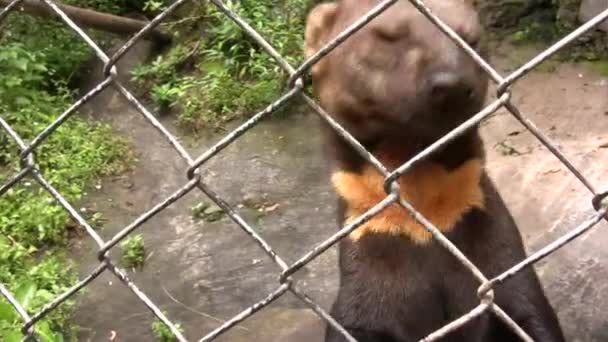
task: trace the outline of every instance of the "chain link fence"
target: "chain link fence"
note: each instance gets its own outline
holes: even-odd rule
[[[136,97],[118,80],[115,64],[132,47],[187,0],[178,0],[151,21],[111,56],[106,55],[84,31],[51,0],[41,0],[92,49],[104,64],[104,79],[59,116],[54,122],[43,130],[30,142],[25,142],[1,116],[0,125],[17,145],[22,163],[21,170],[0,186],[0,196],[27,176],[32,177],[55,199],[98,245],[97,253],[99,264],[92,272],[67,291],[44,306],[40,311],[30,315],[4,285],[0,283],[0,293],[14,308],[23,321],[22,332],[29,338],[39,339],[36,332],[36,323],[42,319],[104,272],[111,272],[167,326],[179,341],[188,341],[173,322],[132,282],[124,271],[111,262],[109,254],[114,247],[145,222],[195,189],[200,190],[221,208],[239,228],[248,234],[281,270],[275,290],[201,338],[201,342],[213,340],[271,303],[289,291],[309,307],[321,318],[351,341],[357,341],[327,313],[299,288],[291,276],[355,229],[392,204],[397,203],[411,212],[414,218],[445,248],[476,277],[480,285],[478,293],[480,304],[471,311],[427,336],[421,341],[434,341],[457,329],[485,312],[491,312],[504,322],[524,341],[534,341],[493,300],[493,288],[523,269],[529,267],[592,228],[606,216],[608,209],[608,192],[599,192],[535,124],[523,115],[511,100],[510,87],[527,73],[561,49],[608,18],[608,8],[505,77],[501,75],[431,11],[422,0],[409,0],[417,9],[479,64],[497,85],[496,97],[488,106],[391,173],[311,98],[304,91],[303,75],[318,61],[368,23],[399,0],[384,0],[345,30],[297,68],[291,65],[254,29],[220,0],[210,1],[263,48],[289,75],[288,90],[274,102],[225,136],[200,156],[194,158]],[[585,221],[496,277],[489,279],[431,223],[410,204],[399,197],[396,179],[434,152],[501,108],[505,108],[573,173],[589,191],[592,204],[596,212]],[[327,240],[321,242],[290,266],[220,195],[212,191],[201,179],[201,167],[264,118],[296,97],[300,98],[385,177],[386,198],[353,222],[342,228]],[[123,95],[171,145],[190,167],[185,172],[185,185],[125,227],[108,241],[104,241],[85,219],[77,211],[42,175],[36,163],[34,154],[37,148],[82,106],[110,85]],[[20,0],[14,0],[0,10],[0,21],[19,8]]]

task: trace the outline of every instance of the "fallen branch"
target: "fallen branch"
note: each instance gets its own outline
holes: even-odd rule
[[[142,29],[149,22],[119,16],[62,4],[56,5],[69,16],[73,20],[80,25],[116,34],[125,35],[132,34]],[[59,17],[48,5],[41,1],[31,0],[24,0],[19,3],[14,10],[21,11],[31,15],[59,20]],[[148,36],[162,43],[168,43],[171,39],[171,35],[156,28],[147,33]],[[12,1],[10,0],[0,0],[0,6],[7,7]]]

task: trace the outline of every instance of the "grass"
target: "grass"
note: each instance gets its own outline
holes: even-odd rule
[[[195,132],[205,127],[216,127],[232,119],[248,117],[276,100],[284,90],[284,83],[287,76],[272,59],[256,43],[214,6],[199,5],[187,9],[188,18],[198,18],[192,21],[181,19],[170,25],[172,32],[178,32],[179,42],[153,61],[134,70],[133,77],[142,87],[150,89],[150,98],[160,112],[173,110],[177,112],[179,124]],[[311,0],[269,1],[256,0],[248,2],[227,1],[226,5],[243,17],[293,65],[301,62],[305,16],[311,5]]]
[[[143,266],[145,259],[145,249],[143,237],[141,234],[137,234],[131,236],[127,238],[121,243],[121,247],[123,251],[122,258],[122,264],[126,267],[139,267]]]
[[[25,141],[30,141],[72,104],[75,99],[73,87],[78,81],[78,69],[91,55],[90,49],[60,23],[19,15],[10,15],[0,29],[0,115]],[[78,227],[63,209],[34,179],[28,176],[0,197],[0,282],[10,290],[28,313],[35,313],[78,281],[75,265],[65,254],[70,238]],[[84,194],[99,177],[123,172],[128,169],[131,158],[126,142],[115,137],[110,127],[106,124],[89,122],[75,114],[44,141],[36,150],[36,162],[45,179],[71,203],[76,204],[83,199]],[[44,342],[75,340],[76,327],[69,321],[75,305],[74,300],[68,300],[53,311],[34,327]],[[21,170],[18,147],[2,129],[0,133],[0,185]],[[20,328],[23,322],[12,307],[0,295],[0,340],[9,342],[22,340]],[[99,214],[89,213],[84,215],[91,223],[99,222]],[[112,5],[116,3],[99,0],[98,4]]]
[[[571,25],[566,25],[558,20],[557,7],[547,7],[520,19],[517,25],[511,29],[492,32],[495,41],[506,41],[514,46],[515,50],[509,53],[511,60],[518,65],[525,63],[542,51],[572,31]],[[535,70],[543,72],[553,72],[560,64],[565,62],[580,63],[605,76],[605,62],[608,58],[608,38],[605,33],[596,31],[587,34],[577,39],[565,48],[560,50],[552,57],[538,66]]]
[[[605,77],[608,77],[608,60],[603,59],[605,60],[597,60],[593,61],[583,62],[583,65],[598,74]]]
[[[160,320],[156,318],[151,325],[152,331],[157,341],[162,342],[173,342],[178,340],[173,334],[169,328]],[[176,327],[181,333],[182,329],[180,324],[176,324]]]

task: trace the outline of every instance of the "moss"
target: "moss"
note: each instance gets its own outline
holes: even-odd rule
[[[599,60],[583,62],[582,64],[587,68],[600,75],[606,77],[608,77],[608,60],[603,59],[605,60]]]

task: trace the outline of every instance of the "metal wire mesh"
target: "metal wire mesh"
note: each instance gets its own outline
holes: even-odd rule
[[[111,56],[107,56],[86,33],[51,0],[42,0],[50,9],[93,50],[104,65],[104,79],[63,113],[30,142],[25,142],[1,116],[0,126],[17,145],[22,162],[22,169],[0,186],[0,196],[27,176],[33,177],[69,214],[97,244],[99,265],[86,277],[31,316],[4,285],[0,283],[0,293],[14,308],[23,321],[23,334],[38,339],[35,329],[38,322],[104,272],[111,272],[123,283],[167,326],[179,341],[187,341],[175,324],[131,281],[125,272],[112,263],[108,254],[117,244],[151,218],[196,188],[200,190],[221,208],[237,226],[247,233],[282,271],[275,291],[224,323],[198,341],[211,341],[288,292],[292,293],[349,341],[357,341],[325,311],[297,287],[291,276],[355,229],[392,204],[397,203],[411,212],[414,218],[428,230],[436,240],[473,274],[480,284],[479,291],[480,304],[471,311],[427,336],[421,341],[434,341],[461,327],[483,313],[490,311],[503,321],[524,341],[532,341],[528,334],[493,301],[493,288],[523,269],[532,265],[592,228],[607,215],[608,205],[605,200],[608,192],[597,192],[594,187],[543,132],[538,129],[511,101],[509,87],[534,68],[571,42],[608,18],[608,8],[504,78],[448,26],[432,13],[422,0],[407,0],[479,64],[497,85],[496,99],[477,114],[389,174],[385,167],[312,99],[303,90],[302,76],[318,61],[377,16],[395,4],[398,0],[385,0],[345,30],[297,68],[292,66],[257,32],[242,18],[230,9],[220,0],[209,0],[220,10],[263,48],[290,76],[288,81],[289,89],[274,102],[225,136],[200,156],[193,158],[178,141],[117,78],[115,64],[132,46],[188,0],[176,1],[133,36]],[[496,277],[489,279],[453,244],[430,222],[411,205],[399,197],[396,179],[417,164],[500,108],[505,108],[572,172],[588,190],[596,213],[561,237],[547,245]],[[324,241],[318,244],[290,266],[219,194],[212,191],[201,179],[201,167],[264,118],[296,97],[302,98],[307,105],[326,122],[367,161],[385,176],[386,198],[371,209]],[[173,147],[189,166],[185,172],[186,178],[182,187],[122,229],[108,241],[104,241],[82,216],[41,174],[33,153],[49,136],[83,105],[110,86],[118,90]],[[20,0],[14,0],[0,11],[0,22],[19,7]]]

